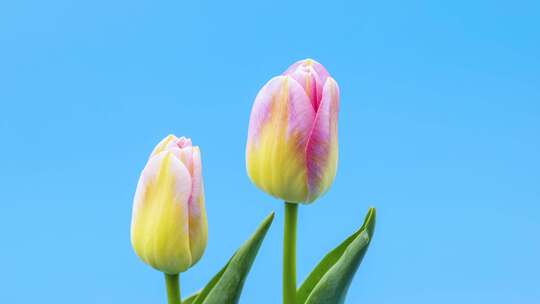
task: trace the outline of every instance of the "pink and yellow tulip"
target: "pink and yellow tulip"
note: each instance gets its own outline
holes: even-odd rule
[[[256,186],[275,197],[294,203],[310,203],[326,192],[332,184],[336,174],[338,159],[338,129],[339,89],[337,83],[320,63],[307,58],[294,64],[281,75],[274,77],[261,89],[256,98],[251,112],[246,153],[246,164],[249,177]]]
[[[177,274],[186,270],[197,262],[204,253],[207,242],[207,227],[200,151],[198,147],[192,145],[191,140],[183,137],[179,138],[173,135],[169,135],[156,146],[141,174],[134,199],[131,230],[131,239],[134,250],[143,261],[153,267],[167,274]]]

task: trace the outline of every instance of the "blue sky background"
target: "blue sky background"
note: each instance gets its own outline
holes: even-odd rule
[[[315,204],[300,209],[298,268],[300,282],[321,257],[359,226],[369,205],[377,206],[379,215],[376,237],[351,287],[347,303],[521,303],[540,303],[540,5],[535,1],[335,1],[330,2],[254,1],[37,1],[3,1],[0,5],[0,240],[0,303],[165,303],[162,275],[139,261],[130,247],[129,234],[132,199],[138,176],[153,146],[168,133],[190,136],[202,149],[210,234],[209,246],[203,259],[181,278],[184,296],[202,287],[270,211],[277,210],[276,219],[245,286],[242,303],[273,304],[281,302],[281,264],[282,204],[255,188],[245,175],[244,152],[250,108],[259,87],[296,60],[311,57],[323,62],[341,86],[340,141],[340,168],[332,190]]]

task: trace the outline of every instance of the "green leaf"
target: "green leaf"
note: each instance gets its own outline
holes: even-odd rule
[[[297,293],[297,304],[335,304],[344,303],[347,291],[373,236],[375,225],[376,212],[375,208],[370,208],[366,216],[363,226],[324,257],[302,284]]]
[[[193,304],[197,297],[200,295],[200,291],[198,292],[197,292],[193,294],[187,298],[182,301],[182,304]]]
[[[190,304],[234,304],[238,303],[244,283],[267,232],[274,218],[274,212],[265,219],[256,231],[234,254],[227,263],[209,282],[202,290],[186,299],[183,303]]]

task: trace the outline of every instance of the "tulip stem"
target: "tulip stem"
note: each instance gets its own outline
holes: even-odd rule
[[[285,202],[285,212],[284,235],[283,269],[283,304],[295,304],[296,300],[296,246],[297,223],[298,211],[298,204]]]
[[[180,285],[180,283],[179,274],[172,275],[168,274],[165,274],[166,285],[167,291],[168,300],[168,304],[181,304]]]

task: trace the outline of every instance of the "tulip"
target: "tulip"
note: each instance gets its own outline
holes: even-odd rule
[[[259,188],[273,196],[290,203],[311,203],[326,192],[332,184],[336,174],[338,159],[338,131],[339,89],[336,82],[321,64],[311,59],[307,59],[295,63],[281,75],[273,78],[261,89],[256,98],[251,112],[246,153],[247,172],[252,182]]]
[[[200,151],[197,146],[192,146],[190,139],[184,137],[178,138],[173,135],[169,135],[156,146],[140,176],[135,195],[132,215],[131,234],[131,241],[136,254],[147,264],[169,275],[175,275],[186,270],[197,262],[203,254],[207,243],[207,221],[204,200],[204,194]]]
[[[251,113],[246,151],[246,164],[249,177],[256,186],[273,196],[285,200],[284,240],[283,253],[283,304],[295,304],[297,291],[296,278],[296,239],[298,203],[311,203],[326,192],[332,184],[336,175],[338,158],[338,133],[339,89],[336,82],[321,64],[311,59],[295,62],[281,75],[273,78],[260,90],[255,100]]]

